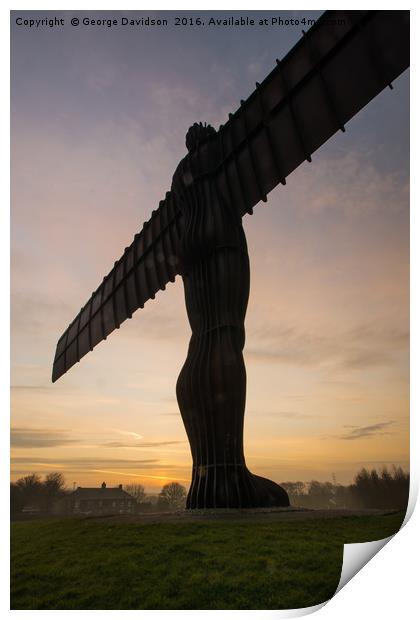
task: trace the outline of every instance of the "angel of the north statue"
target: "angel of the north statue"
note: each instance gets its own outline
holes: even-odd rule
[[[242,353],[245,340],[244,322],[249,292],[249,259],[242,219],[280,183],[305,160],[310,162],[312,154],[382,90],[387,87],[409,66],[409,11],[326,11],[264,80],[217,131],[211,125],[194,123],[186,134],[187,155],[181,160],[173,176],[170,190],[103,281],[58,341],[52,376],[54,382],[150,299],[181,274],[185,292],[185,304],[192,333],[187,357],[176,384],[177,400],[190,445],[192,458],[192,480],[186,503],[188,509],[282,507],[290,505],[288,495],[282,487],[272,481],[251,473],[244,460],[243,429],[246,389],[246,372]]]

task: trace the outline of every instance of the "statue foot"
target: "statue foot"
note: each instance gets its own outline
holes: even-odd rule
[[[281,486],[270,480],[253,474],[243,465],[225,465],[215,466],[199,466],[194,468],[192,484],[188,494],[186,509],[249,508],[286,507],[290,505],[288,494]]]
[[[258,476],[249,472],[256,484],[258,491],[260,500],[259,507],[286,507],[291,506],[287,492],[278,484],[266,478]]]

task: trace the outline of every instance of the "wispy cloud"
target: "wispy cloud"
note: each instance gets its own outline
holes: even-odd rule
[[[42,334],[49,333],[52,328],[57,330],[57,334],[62,329],[67,317],[74,310],[71,306],[64,303],[58,299],[50,299],[41,293],[34,293],[28,294],[20,292],[13,292],[11,296],[12,328],[21,334]]]
[[[130,473],[124,472],[125,477],[126,476],[142,478],[147,478],[159,480],[173,480],[174,477],[159,475],[140,474]],[[95,469],[91,471],[100,473],[111,474],[116,474],[120,475],[120,472],[111,471],[109,470]],[[179,476],[175,476],[177,481],[190,482],[190,479],[186,478],[180,478]]]
[[[402,170],[385,173],[375,165],[375,155],[370,149],[359,146],[357,150],[337,150],[333,156],[327,155],[318,161],[311,171],[311,175],[305,175],[303,183],[297,182],[293,184],[294,194],[294,200],[301,210],[312,211],[330,210],[334,212],[341,211],[352,217],[360,217],[361,212],[379,211],[389,213],[402,212],[408,205],[409,185],[407,172]],[[303,173],[301,170],[296,173],[296,182]],[[354,200],[356,194],[359,198],[356,204]]]
[[[254,413],[260,417],[282,418],[287,419],[306,419],[315,417],[309,415],[294,411],[277,411],[273,412],[256,412]],[[251,414],[254,412],[250,412]],[[320,416],[316,416],[317,418]]]
[[[50,389],[50,387],[49,386],[41,385],[11,385],[11,390],[18,391],[25,391],[40,390],[45,391]]]
[[[72,444],[80,443],[81,440],[69,437],[69,430],[38,428],[15,428],[17,427],[11,429],[11,446],[17,448],[47,448],[71,445]]]
[[[111,429],[118,433],[124,435],[132,437],[139,440],[144,438],[144,436],[132,431],[127,431],[119,429]]]
[[[340,370],[362,370],[366,368],[389,365],[393,360],[393,356],[398,352],[407,348],[409,339],[408,330],[389,327],[383,328],[370,324],[362,325],[350,330],[325,333],[303,332],[297,326],[277,324],[262,326],[252,331],[249,337],[249,345],[246,349],[246,356],[253,360],[303,366],[317,366],[328,365]]]
[[[337,435],[336,438],[346,440],[354,440],[358,439],[367,438],[380,435],[389,435],[394,433],[386,430],[390,425],[394,424],[394,421],[389,421],[367,426],[357,427],[353,427],[345,426],[352,429],[341,435]]]
[[[161,461],[158,459],[132,459],[110,458],[105,459],[100,457],[76,457],[72,458],[16,457],[11,458],[12,465],[26,465],[28,469],[50,468],[63,469],[69,471],[88,471],[94,469],[105,468],[122,469],[120,470],[131,469],[153,469],[160,465]],[[164,466],[166,470],[175,467],[174,465],[165,463]]]
[[[101,446],[111,448],[151,448],[172,445],[185,443],[185,441],[178,441],[173,440],[169,441],[163,441],[132,443],[133,444],[122,442],[114,441],[101,444]]]

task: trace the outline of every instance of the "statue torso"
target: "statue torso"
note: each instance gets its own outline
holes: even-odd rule
[[[219,249],[225,247],[233,247],[247,252],[245,235],[243,229],[241,220],[234,206],[226,203],[217,189],[217,183],[210,177],[203,174],[203,170],[209,170],[209,162],[200,161],[197,151],[188,154],[179,164],[173,177],[172,190],[176,198],[176,202],[182,213],[183,220],[180,258],[186,269],[193,264],[204,259]]]

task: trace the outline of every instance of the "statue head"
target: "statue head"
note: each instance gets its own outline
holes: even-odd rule
[[[211,135],[216,133],[215,129],[209,124],[199,122],[201,123],[194,123],[194,125],[190,127],[186,135],[186,146],[189,152],[195,150],[199,144],[207,139]]]

